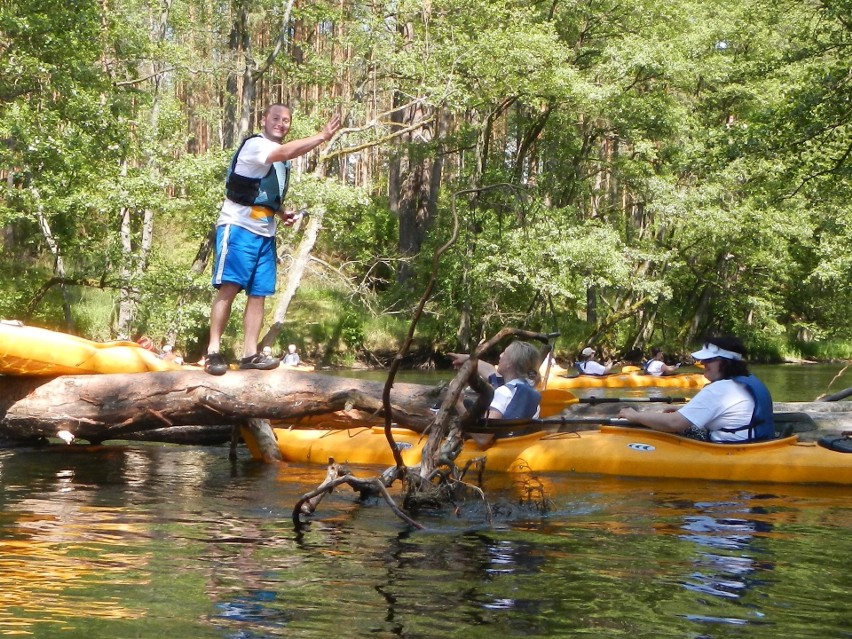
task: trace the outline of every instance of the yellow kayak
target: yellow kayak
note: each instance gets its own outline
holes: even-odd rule
[[[285,370],[303,372],[314,372],[316,368],[312,365],[304,364],[299,364],[295,365],[280,363],[280,369]]]
[[[608,388],[636,388],[647,387],[670,388],[701,388],[709,382],[702,373],[687,373],[659,376],[650,375],[637,371],[632,372],[613,374],[603,376],[583,375],[577,375],[568,377],[560,375],[550,375],[546,381],[546,389]]]
[[[0,322],[0,374],[20,376],[48,376],[181,370],[182,366],[172,361],[164,360],[135,342],[121,341],[98,343],[76,336],[35,327],[24,326],[16,322]]]
[[[485,469],[506,472],[567,472],[624,476],[756,482],[852,484],[852,453],[832,451],[814,442],[800,442],[796,436],[765,442],[738,445],[707,443],[645,429],[603,425],[599,429],[561,433],[537,433],[500,439],[486,450],[480,450],[471,439],[467,441],[457,461],[460,465],[472,458],[486,457]],[[393,465],[394,461],[382,427],[366,427],[341,430],[274,428],[279,447],[285,461],[325,464],[332,458],[339,463]],[[393,436],[407,465],[417,465],[426,438],[406,429],[393,429]],[[244,433],[249,449],[256,458],[259,452],[249,433]]]

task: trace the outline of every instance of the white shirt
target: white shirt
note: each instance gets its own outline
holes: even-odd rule
[[[596,375],[601,376],[606,374],[606,368],[598,362],[591,360],[579,364],[584,374],[591,375]]]
[[[501,415],[505,415],[507,409],[517,389],[517,384],[510,382],[495,388],[493,397],[489,408],[500,412]],[[538,419],[540,412],[540,405],[537,409],[533,419]]]
[[[755,405],[753,397],[744,386],[732,380],[724,379],[709,384],[703,388],[683,407],[678,412],[695,426],[706,428],[710,431],[710,440],[716,442],[744,441],[748,439],[748,429],[743,429],[736,432],[722,432],[718,429],[742,427],[750,423]]]
[[[232,201],[226,197],[222,206],[218,220],[217,225],[233,224],[265,237],[274,237],[276,229],[276,218],[273,212],[266,207],[242,205]],[[234,170],[239,175],[250,178],[262,178],[268,173],[271,162],[266,162],[271,151],[281,145],[262,136],[255,136],[246,141],[238,155]],[[279,183],[283,183],[283,176],[279,175]]]
[[[663,362],[655,359],[648,363],[646,369],[646,373],[655,376],[662,376],[663,372]]]

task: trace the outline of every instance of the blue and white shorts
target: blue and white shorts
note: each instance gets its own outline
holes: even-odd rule
[[[223,225],[216,228],[216,255],[213,267],[212,285],[217,289],[224,283],[238,284],[248,295],[266,297],[274,295],[276,282],[276,261],[275,238],[262,236],[235,225]]]

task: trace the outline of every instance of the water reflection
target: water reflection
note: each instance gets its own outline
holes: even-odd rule
[[[763,550],[760,546],[761,535],[770,533],[773,528],[772,524],[761,520],[732,516],[736,514],[761,514],[761,508],[749,508],[745,504],[717,503],[709,502],[694,505],[705,514],[686,517],[682,529],[687,532],[681,537],[697,545],[694,561],[694,571],[683,585],[689,590],[700,594],[736,600],[743,599],[748,589],[766,583],[767,575],[774,569],[774,564],[770,559],[758,560]],[[731,617],[716,619],[701,615],[700,620],[730,623],[747,623],[763,616],[759,610],[753,609],[747,612],[752,619],[742,619]],[[690,615],[694,620],[700,617]],[[758,580],[756,574],[762,575]]]
[[[14,483],[4,483],[2,533],[0,548],[0,630],[3,634],[30,634],[36,625],[55,624],[59,629],[73,627],[74,618],[139,619],[146,613],[143,609],[101,594],[83,608],[78,605],[79,599],[107,587],[145,584],[147,579],[144,570],[149,555],[132,551],[133,545],[146,536],[143,526],[130,520],[122,510],[98,505],[96,486],[110,473],[92,472],[90,464],[76,465],[77,458],[53,468],[50,464],[33,463],[28,474],[32,488]],[[4,479],[17,479],[13,455],[5,455],[2,461]],[[110,451],[107,458],[122,464],[120,451]]]
[[[55,454],[37,450],[0,454],[0,584],[0,634],[21,633],[48,639],[59,636],[237,638],[282,637],[308,639],[332,636],[421,639],[444,636],[484,639],[523,637],[734,637],[818,639],[848,635],[845,606],[852,579],[838,559],[852,552],[852,510],[846,489],[793,486],[776,487],[549,475],[534,477],[487,475],[486,493],[513,504],[533,490],[549,498],[549,509],[506,507],[493,525],[484,526],[477,507],[459,509],[459,516],[424,514],[427,532],[411,532],[380,502],[359,504],[353,492],[344,489],[329,496],[304,534],[293,531],[289,512],[298,497],[321,482],[324,469],[299,465],[263,466],[244,458],[231,466],[225,449],[132,446]]]

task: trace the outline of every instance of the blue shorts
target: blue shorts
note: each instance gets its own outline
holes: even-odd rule
[[[276,261],[275,238],[261,236],[235,225],[223,225],[216,228],[216,255],[213,267],[212,285],[218,289],[224,283],[238,284],[248,295],[266,297],[274,295],[276,282]]]

